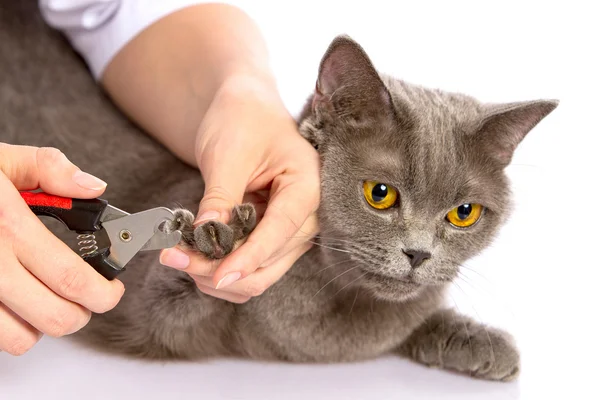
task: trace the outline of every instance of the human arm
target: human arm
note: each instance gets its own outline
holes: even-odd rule
[[[258,29],[249,17],[237,8],[221,4],[196,4],[164,16],[143,29],[116,53],[97,76],[111,98],[127,115],[184,161],[199,168],[206,182],[206,190],[198,215],[203,219],[208,216],[226,222],[233,204],[241,204],[246,193],[266,190],[268,202],[263,218],[246,243],[217,266],[194,255],[183,255],[174,248],[162,253],[161,262],[182,268],[195,277],[201,291],[234,301],[246,301],[249,296],[259,294],[277,280],[309,246],[306,242],[317,230],[315,213],[319,198],[318,155],[297,132],[295,122],[284,107],[268,64],[266,45]],[[223,289],[237,274],[243,280]],[[269,268],[257,269],[268,264]]]

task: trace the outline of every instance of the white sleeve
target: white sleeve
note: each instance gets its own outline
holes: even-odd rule
[[[166,15],[191,5],[205,3],[198,0],[39,0],[39,7],[42,15],[47,24],[65,34],[73,47],[86,61],[95,79],[99,79],[107,65],[120,49],[145,28]]]

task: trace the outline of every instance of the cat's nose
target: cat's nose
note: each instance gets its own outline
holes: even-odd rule
[[[409,258],[411,267],[416,268],[420,266],[424,261],[430,258],[431,258],[431,253],[413,249],[406,249],[408,250],[403,250],[403,253]]]

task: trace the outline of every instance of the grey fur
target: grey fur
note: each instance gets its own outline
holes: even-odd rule
[[[318,148],[322,164],[322,201],[319,211],[320,234],[314,247],[275,285],[243,305],[236,305],[202,294],[185,273],[158,265],[156,253],[139,253],[122,277],[127,289],[122,302],[111,312],[95,316],[78,337],[105,350],[154,359],[202,359],[227,356],[296,362],[342,362],[368,359],[392,352],[434,366],[457,370],[483,379],[510,380],[519,376],[519,354],[510,335],[443,308],[444,292],[464,262],[487,247],[510,213],[510,187],[503,171],[518,144],[535,125],[556,107],[557,101],[539,101],[491,106],[464,95],[423,88],[377,73],[363,50],[348,38],[340,37],[334,41],[321,62],[317,87],[299,118],[300,133]],[[0,7],[0,141],[58,147],[81,168],[109,182],[105,198],[118,207],[134,212],[156,206],[179,206],[184,209],[196,209],[204,187],[198,172],[182,163],[131,124],[104,98],[69,48],[38,19],[32,18],[34,2],[23,1]],[[191,214],[182,213],[186,242],[211,257],[223,256],[213,246],[217,242],[224,253],[251,230],[254,222],[227,227],[217,223],[193,230]],[[399,189],[399,205],[381,212],[372,208],[364,201],[361,189],[362,180],[380,180]],[[468,201],[486,205],[482,218],[469,229],[452,228],[444,217],[449,210]],[[431,258],[415,269],[401,250],[417,249],[431,253]]]

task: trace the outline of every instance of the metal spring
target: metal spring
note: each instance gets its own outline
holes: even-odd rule
[[[97,251],[98,249],[97,243],[95,239],[95,235],[91,234],[81,234],[77,235],[78,244],[76,245],[81,246],[78,251],[81,253],[81,257],[86,257],[84,256],[90,255]]]

